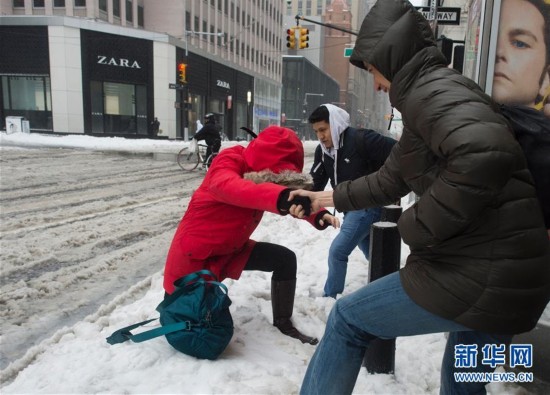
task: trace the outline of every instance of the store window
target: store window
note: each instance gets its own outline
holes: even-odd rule
[[[109,82],[91,81],[92,133],[127,134],[135,134],[146,135],[148,131],[147,128],[147,94],[145,85],[137,85]]]
[[[191,135],[195,134],[198,130],[199,125],[197,123],[199,120],[202,125],[204,122],[204,116],[206,113],[204,109],[204,105],[205,97],[198,94],[190,93],[190,97],[191,107],[188,113],[189,130]]]
[[[4,107],[4,114],[7,116],[22,116],[29,120],[31,129],[52,130],[51,93],[50,79],[49,76],[2,76],[2,91]]]

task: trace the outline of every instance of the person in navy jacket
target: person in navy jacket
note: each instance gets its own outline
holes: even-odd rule
[[[333,189],[339,182],[353,180],[377,171],[384,163],[396,141],[369,129],[356,129],[349,126],[349,114],[344,110],[331,104],[323,104],[313,111],[308,120],[315,132],[320,143],[315,152],[314,161],[310,172],[314,182],[313,191],[323,191],[329,180]],[[324,297],[335,297],[343,292],[347,270],[348,258],[355,247],[359,247],[368,261],[369,257],[370,230],[372,224],[380,220],[381,207],[375,207],[367,209],[345,212],[342,227],[330,246],[328,260],[328,274],[324,289]]]

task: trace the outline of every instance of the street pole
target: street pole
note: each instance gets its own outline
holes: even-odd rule
[[[185,31],[185,55],[187,58],[188,54],[188,46],[187,42],[188,40],[188,36],[193,35],[213,35],[219,37],[223,37],[225,34],[221,32],[217,33],[210,32],[192,31]]]
[[[250,116],[250,107],[252,99],[252,95],[251,91],[248,91],[247,94],[247,127],[252,130]]]
[[[183,89],[181,89],[180,106],[181,111],[182,129],[182,134],[185,141],[187,141],[189,132],[188,123],[189,99],[189,91],[187,83],[185,83]],[[188,37],[191,35],[214,35],[218,37],[223,37],[225,34],[221,32],[217,33],[209,32],[193,31],[185,30],[185,55],[186,63],[188,60]],[[179,37],[181,40],[184,37]]]
[[[351,34],[357,36],[358,34],[357,32],[343,28],[331,24],[319,22],[314,20],[308,19],[299,14],[295,16],[297,26],[298,24],[299,26],[299,20],[307,21],[308,22],[319,25],[323,26],[336,30]]]
[[[304,122],[307,118],[307,113],[306,115],[308,108],[307,109],[308,104],[307,97],[310,96],[319,96],[324,97],[324,94],[320,93],[305,93],[304,98],[303,106],[304,116]]]
[[[186,82],[184,85],[184,89],[182,89],[182,94],[183,96],[181,105],[182,109],[182,128],[183,133],[184,141],[188,141],[189,137],[188,118],[188,100],[189,94],[188,89],[188,85]]]

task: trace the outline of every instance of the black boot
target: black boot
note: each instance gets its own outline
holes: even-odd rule
[[[285,335],[298,339],[303,343],[306,343],[314,345],[318,343],[318,339],[304,335],[294,327],[290,319],[292,315],[295,293],[296,279],[292,280],[278,281],[271,280],[271,295],[274,325]]]

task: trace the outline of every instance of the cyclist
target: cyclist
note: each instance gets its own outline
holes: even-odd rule
[[[211,155],[218,153],[221,147],[221,134],[220,136],[221,127],[216,124],[216,119],[214,113],[207,113],[204,118],[205,122],[204,126],[192,137],[198,141],[204,140],[207,145],[206,156],[208,159],[207,165],[210,166],[212,159]]]

